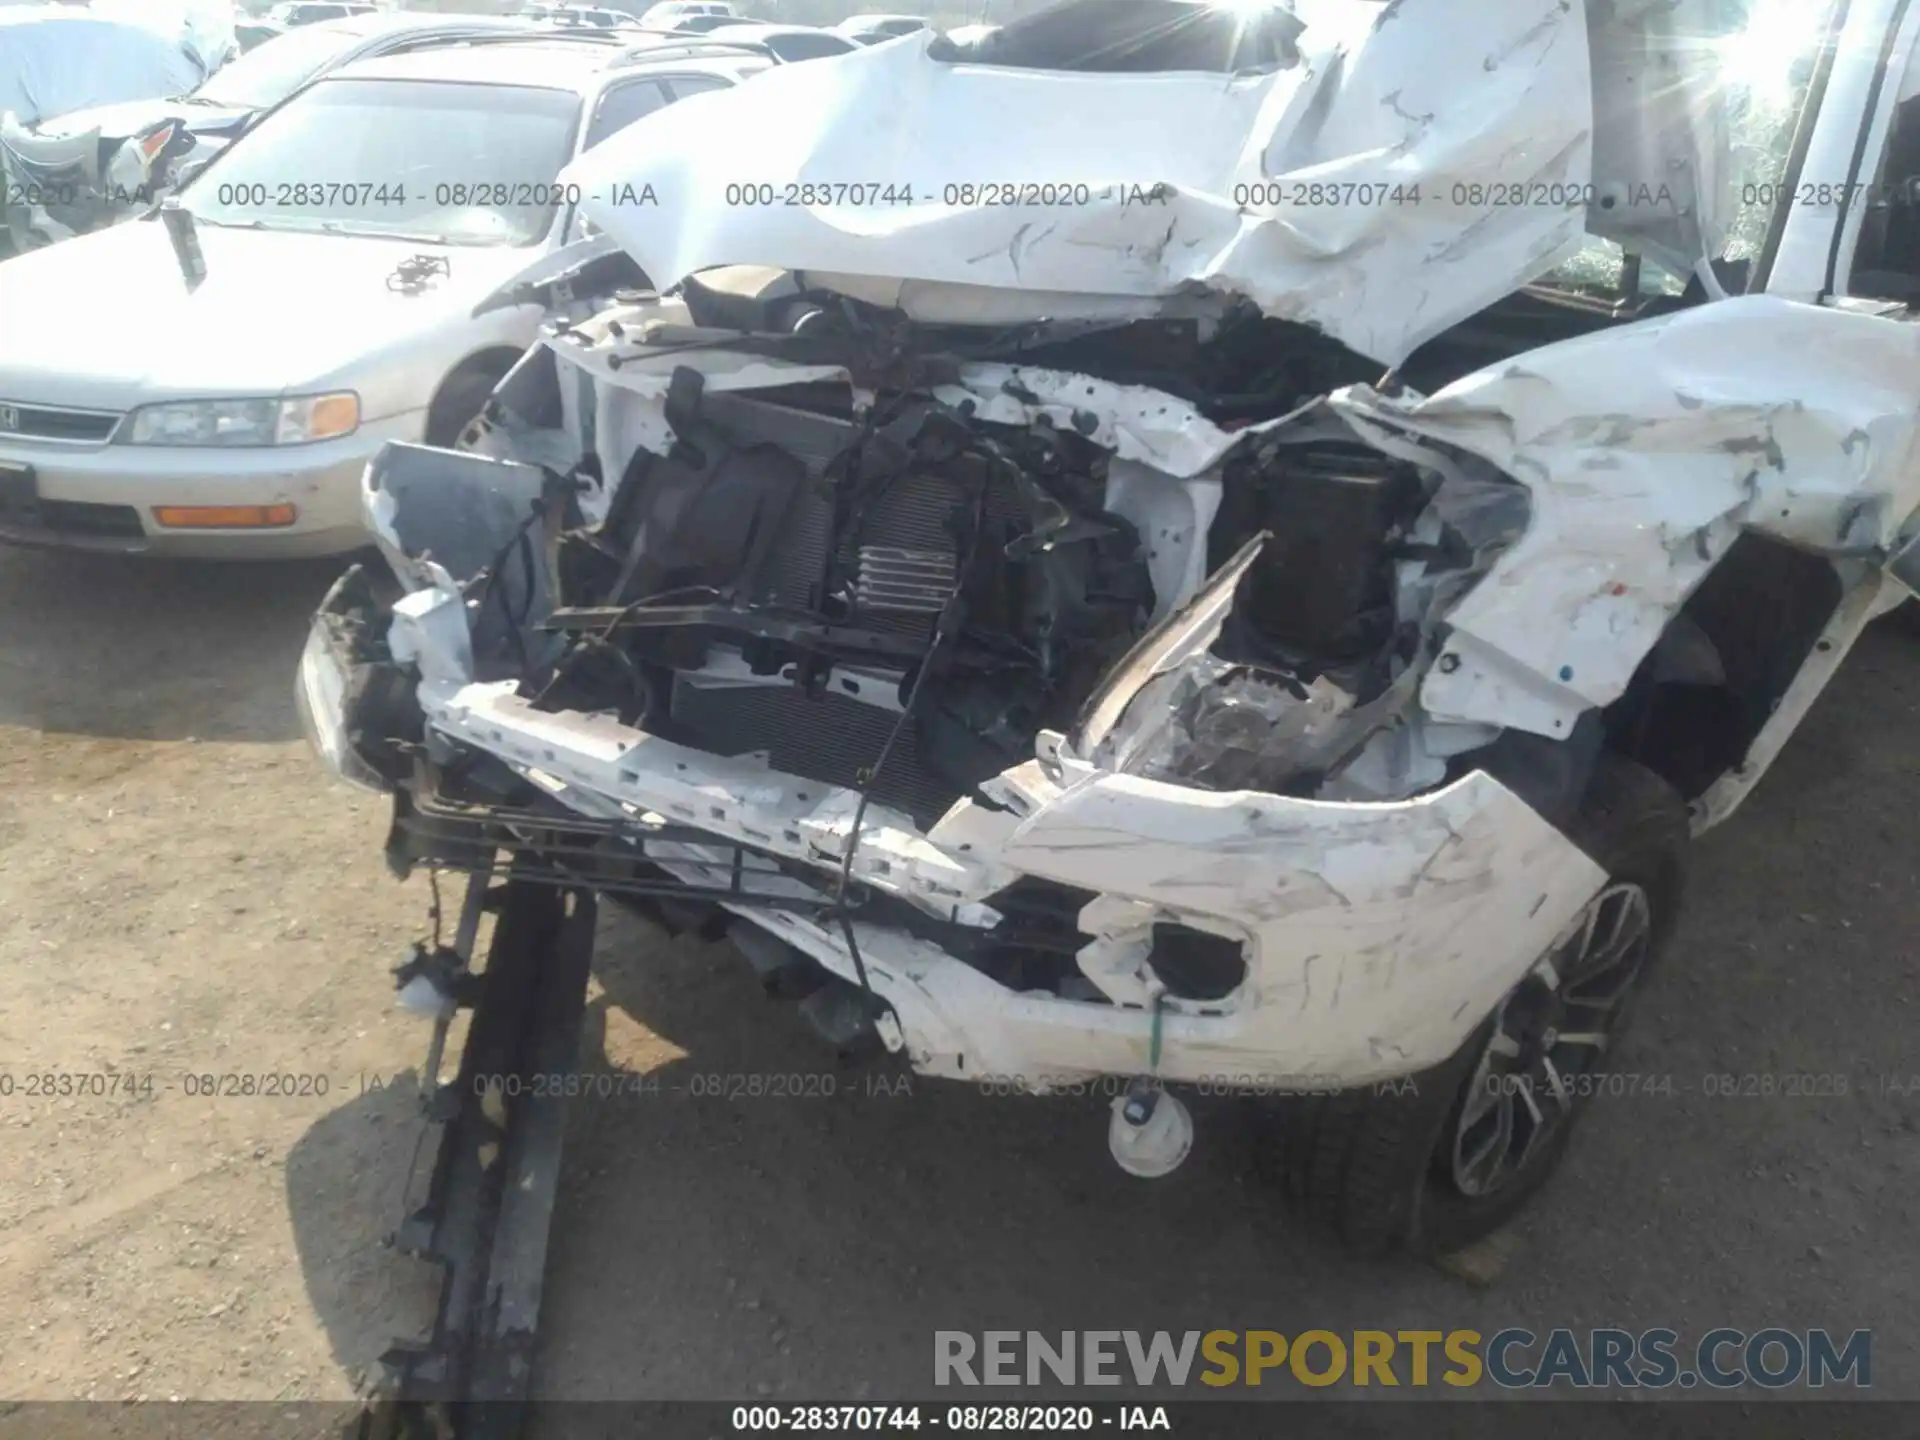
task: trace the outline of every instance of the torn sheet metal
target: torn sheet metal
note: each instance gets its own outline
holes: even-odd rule
[[[1421,1068],[1449,1055],[1605,881],[1591,860],[1491,777],[1477,773],[1437,793],[1392,805],[1345,807],[1250,793],[1214,795],[1067,764],[1057,782],[1038,782],[1030,813],[1010,835],[1006,818],[967,806],[923,839],[897,824],[871,824],[856,863],[874,882],[935,903],[948,886],[970,890],[989,874],[952,844],[963,818],[996,859],[994,881],[1023,872],[1102,892],[1096,935],[1079,962],[1110,991],[1144,962],[1153,923],[1173,919],[1243,939],[1249,980],[1232,998],[1205,1006],[1173,1000],[1163,1020],[1159,1072],[1169,1078],[1319,1075],[1354,1085]],[[1144,1010],[1011,991],[950,954],[895,927],[855,925],[871,982],[896,1009],[917,1071],[966,1078],[985,1073],[1078,1077],[1148,1069],[1155,1022]],[[496,751],[521,748],[576,787],[645,807],[682,791],[689,766],[731,765],[644,737],[596,760],[578,747],[590,727],[613,739],[622,729],[597,717],[547,716],[538,731],[506,730],[506,744],[489,742],[486,722],[457,724],[463,741]],[[803,949],[844,979],[858,974],[839,928],[830,918],[739,907],[735,912]],[[717,832],[737,822],[780,840],[767,797],[789,779],[761,771],[757,805],[749,787],[700,774],[699,803],[728,810]],[[702,884],[712,879],[691,846],[674,871]],[[1491,912],[1514,918],[1493,936],[1477,920]],[[855,796],[841,791],[820,808],[845,815]]]
[[[880,805],[867,809],[854,875],[961,924],[990,924],[993,913],[976,902],[1025,873],[1101,892],[1082,969],[1112,988],[1143,961],[1154,922],[1175,919],[1244,941],[1249,981],[1224,1002],[1173,1002],[1159,1027],[1145,1010],[1012,991],[935,945],[893,927],[854,922],[871,983],[896,1009],[917,1071],[965,1078],[987,1073],[1074,1077],[1144,1071],[1156,1028],[1162,1032],[1159,1072],[1171,1079],[1318,1075],[1353,1085],[1417,1069],[1447,1056],[1591,899],[1605,877],[1587,856],[1491,776],[1479,772],[1416,800],[1351,807],[1249,792],[1216,794],[1105,772],[1062,756],[1052,779],[1031,763],[1017,774],[1019,809],[994,811],[967,801],[925,835]],[[423,684],[430,725],[449,739],[539,773],[565,802],[586,814],[657,813],[819,868],[842,853],[859,796],[739,760],[704,754],[598,715],[539,713],[501,684]],[[789,911],[730,907],[853,981],[858,974],[838,923]],[[648,853],[691,884],[725,879],[721,848],[661,846]],[[428,616],[404,604],[395,614],[395,652],[434,649],[414,642]],[[1493,935],[1478,920],[1490,912],[1513,918]]]
[[[1029,295],[1028,318],[1112,313],[1115,297],[1167,297],[1196,287],[1248,296],[1268,315],[1309,323],[1386,364],[1560,262],[1584,236],[1593,111],[1585,12],[1570,0],[1398,0],[1388,3],[1314,6],[1296,63],[1264,73],[1083,74],[935,60],[931,33],[816,64],[777,68],[732,91],[699,96],[638,122],[575,161],[561,179],[582,189],[584,213],[623,244],[660,287],[720,264],[761,264],[951,287],[944,304],[969,292],[1004,309],[1005,291]]]
[[[1433,719],[1497,724],[1563,738],[1584,710],[1614,702],[1680,607],[1744,527],[1831,555],[1883,556],[1920,500],[1914,396],[1920,393],[1920,327],[1755,295],[1547,347],[1470,376],[1427,399],[1389,400],[1361,386],[1334,395],[1331,403],[1366,435],[1422,436],[1479,456],[1529,486],[1535,511],[1527,532],[1448,616],[1450,655],[1424,681],[1420,699]]]
[[[1118,384],[1067,371],[996,363],[973,363],[961,366],[955,383],[932,387],[935,399],[965,407],[979,420],[1011,425],[1030,425],[1044,415],[1059,429],[1076,431],[1125,461],[1138,462],[1180,478],[1193,478],[1215,468],[1228,453],[1258,436],[1296,421],[1299,411],[1229,431],[1208,420],[1196,407],[1164,391],[1147,386]]]
[[[1188,401],[1149,386],[1120,384],[1069,371],[992,362],[971,362],[959,366],[951,383],[931,387],[933,398],[965,408],[980,421],[1027,426],[1045,417],[1061,430],[1078,432],[1124,461],[1138,463],[1182,479],[1194,479],[1215,468],[1231,451],[1298,419],[1299,411],[1231,431],[1213,423]],[[643,301],[594,322],[545,334],[542,339],[565,367],[587,372],[600,390],[620,390],[663,402],[674,370],[687,366],[699,369],[706,389],[733,391],[828,379],[852,383],[847,369],[832,365],[805,365],[715,345],[650,347],[644,341],[651,324],[690,324],[686,308],[676,300]],[[665,428],[639,442],[660,453],[672,442]],[[537,270],[511,281],[508,290],[539,281]]]

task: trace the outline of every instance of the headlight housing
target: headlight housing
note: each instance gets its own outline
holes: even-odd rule
[[[296,707],[302,727],[313,751],[334,774],[362,788],[383,794],[391,788],[356,754],[348,734],[345,711],[349,682],[346,664],[329,641],[324,618],[315,617],[298,669],[295,688]]]
[[[184,401],[143,406],[133,411],[123,432],[123,444],[160,446],[274,446],[310,443],[349,434],[358,428],[360,417],[358,397],[354,392],[342,391],[301,397]]]

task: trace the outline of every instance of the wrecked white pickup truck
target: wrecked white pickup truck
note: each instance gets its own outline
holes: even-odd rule
[[[1281,11],[1100,0],[1013,24],[965,53],[927,33],[689,100],[575,162],[597,241],[525,279],[553,315],[460,453],[393,444],[367,471],[364,510],[404,594],[351,571],[317,615],[299,686],[318,746],[338,771],[395,793],[394,862],[509,874],[509,885],[628,895],[674,925],[720,928],[842,1048],[898,1051],[920,1074],[1048,1087],[1125,1076],[1110,1139],[1128,1169],[1163,1174],[1191,1140],[1180,1085],[1309,1092],[1287,1102],[1280,1152],[1296,1194],[1355,1248],[1455,1246],[1503,1221],[1551,1172],[1679,903],[1689,836],[1726,818],[1759,779],[1869,620],[1920,584],[1914,536],[1920,297],[1920,89],[1909,0],[1733,5],[1697,0],[1332,0]],[[431,1010],[468,991],[472,924],[402,977]]]

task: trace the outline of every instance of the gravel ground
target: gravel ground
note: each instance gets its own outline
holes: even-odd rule
[[[935,1328],[1415,1328],[1626,1325],[1875,1328],[1875,1392],[1920,1397],[1910,1320],[1920,1299],[1920,1055],[1913,1049],[1920,641],[1875,632],[1737,821],[1701,846],[1693,906],[1620,1065],[1671,1076],[1674,1094],[1602,1101],[1540,1204],[1484,1254],[1471,1280],[1407,1262],[1348,1263],[1279,1212],[1235,1129],[1204,1110],[1192,1162],[1166,1182],[1130,1182],[1106,1158],[1102,1114],[1088,1101],[992,1100],[932,1082],[838,1074],[794,1013],[766,1000],[723,947],[667,941],[620,914],[603,925],[587,1046],[594,1068],[652,1076],[652,1093],[577,1102],[548,1278],[540,1389],[561,1397],[891,1397],[928,1393]],[[413,1152],[412,1075],[425,1034],[395,1013],[385,972],[423,923],[425,884],[396,885],[380,864],[384,806],[325,778],[305,755],[289,693],[305,616],[332,576],[330,567],[174,567],[0,551],[0,1084],[0,1232],[0,1397],[320,1399],[351,1396],[390,1337],[428,1319],[429,1276],[379,1243],[397,1217]],[[1806,1098],[1708,1096],[1702,1076],[1845,1076],[1846,1093]],[[707,1077],[746,1073],[820,1076],[809,1098],[708,1098]]]

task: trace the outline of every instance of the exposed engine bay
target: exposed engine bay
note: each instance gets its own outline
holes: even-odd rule
[[[930,824],[957,796],[1028,755],[1038,729],[1068,723],[1077,702],[1129,644],[1153,605],[1153,588],[1135,524],[1106,508],[1106,458],[1073,432],[978,429],[939,403],[903,402],[864,422],[759,398],[702,395],[697,372],[677,371],[665,408],[677,442],[665,457],[636,456],[601,534],[579,548],[567,592],[594,595],[599,604],[562,611],[556,620],[617,651],[642,678],[630,718],[730,754],[763,751],[777,767],[846,786],[873,778],[878,796]],[[889,773],[873,773],[884,738],[904,715],[903,743]],[[824,726],[832,739],[808,749],[807,732]],[[563,684],[554,698],[568,709],[576,691]]]
[[[1026,873],[993,852],[1058,782],[1063,759],[1171,787],[1300,799],[1402,800],[1469,771],[1500,736],[1497,726],[1433,724],[1415,700],[1442,647],[1437,618],[1526,526],[1527,492],[1463,454],[1432,465],[1415,446],[1376,443],[1323,399],[1335,379],[1378,367],[1301,327],[1242,314],[1216,322],[1025,326],[1000,335],[903,323],[782,271],[711,271],[667,299],[632,291],[579,303],[501,385],[467,457],[394,445],[368,472],[368,506],[412,595],[397,606],[391,655],[420,665],[429,712],[435,690],[433,595],[457,600],[467,633],[443,659],[530,718],[594,718],[783,788],[783,801],[727,838],[805,888],[825,934],[847,935],[849,888],[865,888],[868,910],[1002,987],[1100,1006],[1139,1003],[1144,984],[1173,1004],[1219,1007],[1245,985],[1244,942],[1172,909],[1141,917],[1151,959],[1090,933],[1100,886]],[[553,749],[531,767],[511,762],[488,782],[492,799],[588,801]],[[1175,375],[1208,397],[1204,408],[1142,380]],[[655,819],[712,821],[723,808],[664,804]],[[433,725],[388,717],[388,732],[432,736]],[[1061,357],[1086,357],[1104,374],[1054,368]]]
[[[571,815],[560,869],[639,889],[672,921],[730,933],[774,985],[798,989],[836,1044],[887,1043],[933,1075],[1322,1074],[1361,1084],[1441,1060],[1597,893],[1601,872],[1561,831],[1603,744],[1621,745],[1639,684],[1712,682],[1721,660],[1686,622],[1680,566],[1703,575],[1746,522],[1787,514],[1807,544],[1839,550],[1872,516],[1800,485],[1845,463],[1874,484],[1893,452],[1859,453],[1857,416],[1885,405],[1902,333],[1761,298],[1725,302],[1534,351],[1430,398],[1346,381],[1373,363],[1289,322],[1246,316],[966,329],[904,321],[786,271],[710,271],[669,297],[619,288],[623,256],[591,247],[551,278],[555,318],[496,392],[466,454],[391,444],[367,471],[363,509],[407,593],[387,609],[360,579],[335,591],[314,634],[346,681],[307,681],[309,709],[342,708],[334,753],[397,794],[396,865],[454,863],[461,805],[494,816],[487,853]],[[1740,444],[1696,441],[1715,478],[1603,501],[1585,477],[1622,464],[1618,424],[1547,410],[1518,438],[1502,417],[1526,395],[1574,395],[1599,365],[1644,376],[1688,435],[1740,434],[1750,408],[1701,408],[1666,374],[1757,328],[1806,331],[1809,354],[1842,326],[1865,342],[1813,392],[1801,372],[1777,377],[1809,420],[1765,484],[1742,480]],[[1753,781],[1717,760],[1689,787],[1717,819]],[[1620,553],[1550,543],[1588,504]],[[1258,329],[1260,366],[1226,370],[1241,325]],[[1862,582],[1832,624],[1859,624],[1876,591]],[[1207,377],[1200,404],[1155,377]],[[1544,634],[1535,617],[1565,604],[1571,623]],[[1509,916],[1494,944],[1471,915]],[[1331,986],[1315,970],[1326,954],[1344,957]],[[1664,515],[1684,495],[1716,508]],[[1471,362],[1429,350],[1428,370]]]
[[[718,753],[762,756],[772,768],[869,793],[929,827],[960,797],[985,804],[980,785],[1030,758],[1042,730],[1067,731],[1100,682],[1150,626],[1191,600],[1200,581],[1254,542],[1241,582],[1246,597],[1201,673],[1183,670],[1174,719],[1184,738],[1133,739],[1128,758],[1145,772],[1220,788],[1311,794],[1369,733],[1392,719],[1419,665],[1417,629],[1401,624],[1397,567],[1467,569],[1476,550],[1458,533],[1413,539],[1436,482],[1325,424],[1254,441],[1208,473],[1184,478],[1156,472],[1097,443],[1098,419],[1083,409],[1057,423],[1044,405],[1026,424],[985,420],[974,402],[880,389],[856,416],[850,387],[821,383],[710,393],[696,369],[672,369],[659,411],[674,440],[663,453],[637,449],[613,488],[603,524],[569,531],[559,553],[561,604],[547,622],[567,646],[528,692],[543,709],[604,709],[612,697],[623,721]],[[1013,370],[1000,388],[1023,406],[1038,402]]]

